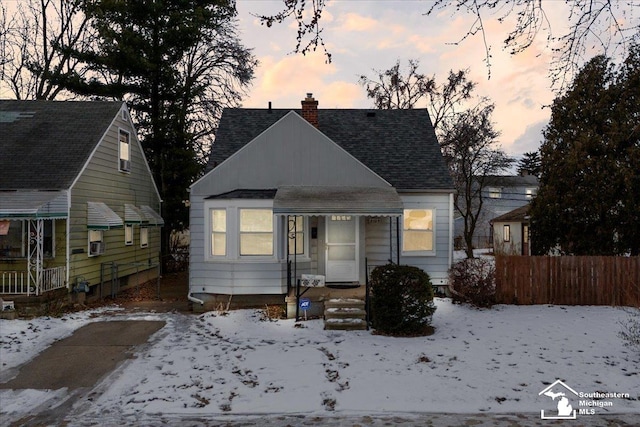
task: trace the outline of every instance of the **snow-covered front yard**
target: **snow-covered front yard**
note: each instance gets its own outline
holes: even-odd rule
[[[437,299],[433,324],[437,331],[431,337],[397,338],[376,335],[371,332],[324,331],[322,321],[267,320],[260,310],[240,310],[222,314],[212,312],[197,316],[174,313],[127,313],[117,307],[70,314],[60,318],[0,321],[1,365],[0,375],[5,382],[23,364],[54,341],[69,335],[87,322],[132,319],[166,320],[166,326],[150,338],[149,345],[143,346],[135,359],[127,361],[98,386],[100,392],[74,410],[87,419],[134,416],[138,420],[160,413],[176,416],[234,415],[264,413],[340,414],[425,412],[488,413],[536,413],[554,410],[556,402],[539,393],[559,378],[576,392],[629,393],[629,399],[609,399],[613,406],[595,408],[596,413],[640,413],[640,355],[625,347],[617,334],[628,315],[623,309],[604,307],[530,306],[497,306],[486,311],[452,304],[449,299]],[[34,405],[60,398],[66,391],[0,390],[1,413],[14,419]],[[579,409],[578,397],[572,400],[574,409]]]

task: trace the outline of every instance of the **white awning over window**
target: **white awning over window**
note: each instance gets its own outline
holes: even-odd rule
[[[288,186],[277,189],[273,205],[274,214],[281,215],[300,215],[309,216],[332,215],[389,216],[401,216],[403,212],[403,203],[395,189],[391,187],[332,187],[310,186]]]
[[[164,221],[160,214],[153,210],[150,206],[146,205],[142,205],[141,210],[145,216],[148,222],[148,225],[155,226],[164,226]]]
[[[119,228],[123,227],[123,220],[103,202],[87,202],[87,229],[103,230],[106,229]]]
[[[135,205],[129,204],[125,204],[125,218],[124,220],[125,224],[147,224],[149,221],[147,217],[143,211]]]

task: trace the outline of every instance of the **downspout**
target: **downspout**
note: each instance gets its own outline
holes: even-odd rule
[[[200,299],[193,297],[191,292],[189,292],[188,295],[188,300],[192,302],[200,304],[202,306],[204,305],[204,301]]]
[[[66,278],[67,288],[69,291],[70,281],[70,259],[71,255],[70,240],[70,225],[71,219],[70,215],[71,199],[71,188],[67,192],[67,215],[65,223],[66,233],[65,240],[66,238],[66,254],[65,258],[66,270]]]
[[[396,240],[397,254],[396,252],[397,260],[397,265],[400,265],[400,230],[399,223],[400,217],[396,217]]]
[[[454,222],[453,218],[454,208],[454,196],[452,192],[449,195],[449,246],[448,263],[448,267],[451,268],[453,263],[453,244]]]

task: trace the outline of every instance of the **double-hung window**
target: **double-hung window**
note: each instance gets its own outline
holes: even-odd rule
[[[244,209],[242,207],[239,211],[239,223],[240,243],[239,252],[240,256],[269,256],[273,255],[273,213],[271,209]]]
[[[120,129],[119,132],[119,170],[125,172],[129,172],[131,168],[130,142],[130,133]]]
[[[129,246],[133,245],[134,233],[134,229],[133,224],[125,224],[124,228],[125,234],[125,245]]]
[[[226,211],[225,209],[210,209],[211,233],[211,256],[226,256],[226,232],[227,228]]]
[[[145,227],[141,227],[140,230],[140,248],[144,248],[148,247],[149,243],[149,228]]]
[[[403,216],[403,234],[402,245],[403,253],[410,255],[415,255],[427,253],[431,253],[435,250],[434,233],[434,217],[435,211],[431,209],[405,209]]]

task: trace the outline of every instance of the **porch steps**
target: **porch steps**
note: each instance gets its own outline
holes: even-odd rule
[[[324,308],[325,330],[367,330],[366,319],[365,303],[362,299],[348,298],[342,298],[338,299],[331,299],[324,301]]]

